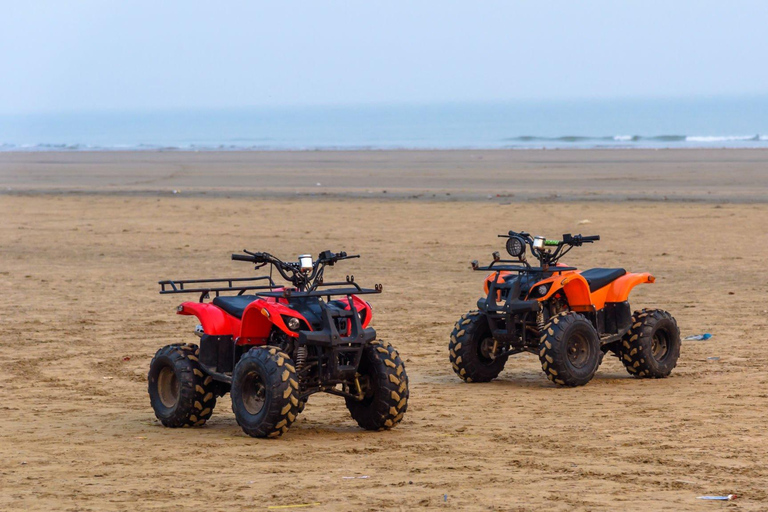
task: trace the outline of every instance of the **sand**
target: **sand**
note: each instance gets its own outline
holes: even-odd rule
[[[288,159],[281,155],[207,154],[0,154],[0,186],[16,188],[0,197],[0,319],[0,456],[0,510],[234,510],[308,504],[307,510],[409,510],[423,507],[468,510],[710,510],[724,505],[696,500],[702,494],[738,494],[732,505],[746,511],[768,508],[768,435],[764,424],[768,400],[768,288],[762,278],[768,246],[768,205],[747,198],[764,193],[763,152],[689,152],[696,160],[674,164],[690,170],[703,166],[701,186],[687,179],[686,171],[657,176],[671,196],[681,198],[697,191],[697,201],[621,201],[611,190],[632,190],[629,174],[665,167],[672,152],[605,152],[572,152],[570,168],[606,174],[610,159],[619,177],[598,191],[609,200],[586,197],[587,185],[574,200],[486,199],[470,178],[491,184],[494,171],[479,166],[472,176],[438,168],[455,153],[407,153],[392,153],[398,169],[434,167],[436,181],[466,192],[465,200],[391,199],[327,196],[268,199],[255,179],[250,194],[171,195],[157,182],[140,191],[127,185],[166,165],[165,159],[192,162],[172,186],[229,188],[249,175],[243,162],[236,174],[207,160],[237,158],[268,175],[260,159]],[[174,315],[178,297],[158,295],[158,279],[249,275],[248,265],[229,260],[229,254],[247,247],[286,256],[329,249],[360,253],[364,257],[335,266],[333,275],[354,274],[361,284],[383,283],[384,294],[372,298],[376,331],[401,351],[411,380],[411,401],[403,423],[392,432],[360,431],[338,397],[315,395],[288,434],[277,440],[250,439],[238,428],[226,397],[220,399],[210,423],[199,429],[172,430],[160,426],[150,409],[145,378],[151,356],[164,344],[194,340],[194,319]],[[662,307],[676,316],[683,335],[712,332],[711,340],[684,342],[678,367],[667,380],[631,379],[617,359],[607,357],[594,380],[582,389],[559,389],[546,380],[534,355],[513,356],[497,382],[465,385],[451,372],[446,346],[453,324],[480,296],[483,276],[469,269],[470,259],[486,260],[502,247],[495,235],[514,227],[554,237],[566,232],[602,235],[600,243],[574,250],[567,262],[585,268],[614,265],[655,274],[656,284],[637,287],[631,299],[634,308]],[[309,162],[330,155],[299,153],[295,158],[314,180],[331,183],[336,179],[326,166]],[[565,152],[521,152],[509,158],[536,160]],[[733,162],[720,168],[729,178],[723,190],[714,189],[719,161]],[[367,169],[386,168],[387,153],[373,153]],[[542,183],[521,178],[516,183],[533,191]],[[396,174],[386,171],[386,187],[397,188]],[[352,173],[357,164],[341,157],[340,167]],[[708,189],[732,201],[706,199]],[[42,175],[60,171],[66,174],[51,182]],[[204,182],[221,169],[227,178]],[[420,189],[403,178],[401,189]]]
[[[505,198],[511,200],[546,199],[562,201],[667,200],[692,201],[768,202],[768,149],[721,150],[668,149],[662,150],[403,151],[214,152],[102,152],[0,153],[0,192],[132,194],[150,195],[180,193],[189,195],[259,197],[370,197],[439,200]]]

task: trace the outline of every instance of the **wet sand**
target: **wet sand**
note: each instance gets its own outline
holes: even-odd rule
[[[94,152],[0,153],[0,193],[49,192],[150,195],[179,193],[189,195],[263,197],[362,197],[440,199],[505,200],[653,200],[760,202],[768,202],[768,149],[664,150],[556,150],[418,151],[192,152]]]
[[[544,157],[573,159],[555,172],[567,177],[573,168],[617,178],[598,181],[599,198],[588,196],[585,184],[571,201],[485,197],[499,163],[462,172],[442,169],[458,154],[465,163],[470,153],[436,153],[436,159],[396,152],[382,186],[399,198],[352,198],[342,203],[333,197],[267,199],[267,190],[296,193],[279,181],[274,161],[283,159],[290,179],[336,183],[337,194],[352,196],[367,186],[338,183],[329,163],[311,164],[310,158],[330,159],[329,154],[297,154],[294,166],[285,155],[205,154],[0,154],[0,185],[16,189],[0,196],[0,283],[5,291],[0,298],[0,393],[0,510],[237,510],[308,504],[307,510],[410,510],[420,508],[479,510],[706,510],[724,505],[695,500],[700,494],[739,494],[731,505],[743,510],[765,510],[768,503],[768,431],[764,425],[768,402],[768,287],[762,279],[768,247],[768,205],[747,200],[764,192],[763,152],[726,151],[709,162],[705,150],[680,163],[670,163],[671,152],[532,152],[515,156],[532,198],[542,183],[534,171]],[[359,253],[364,257],[335,266],[327,276],[353,274],[361,284],[384,283],[384,294],[372,298],[376,331],[400,351],[411,379],[411,401],[402,425],[388,433],[359,430],[338,397],[315,395],[287,435],[277,440],[250,439],[237,426],[226,396],[219,400],[211,421],[201,429],[166,430],[154,419],[146,391],[146,372],[153,353],[164,344],[194,340],[194,319],[174,315],[178,297],[158,295],[158,279],[249,275],[248,265],[230,261],[229,254],[247,248],[286,256],[329,249]],[[483,276],[467,264],[504,248],[495,235],[509,229],[523,229],[553,237],[566,233],[601,234],[601,242],[572,251],[567,261],[582,268],[617,266],[654,273],[657,283],[635,288],[632,307],[662,307],[676,316],[683,335],[712,332],[711,340],[684,342],[679,365],[668,380],[639,380],[629,377],[618,360],[607,356],[594,381],[579,389],[559,389],[546,380],[534,355],[513,356],[497,382],[465,385],[451,372],[446,345],[453,324],[480,296]],[[619,190],[632,190],[632,173],[655,175],[669,196],[697,201],[620,201]],[[166,159],[186,162],[174,178],[131,187],[161,169],[175,173]],[[431,182],[451,191],[453,200],[407,199],[405,190],[439,194]],[[249,176],[248,168],[271,178],[252,183],[245,197],[225,197]],[[701,180],[686,181],[684,170],[670,178],[661,168],[702,169]],[[205,161],[240,158],[238,172]],[[361,167],[345,159],[336,166],[358,174]],[[372,153],[381,170],[388,154]],[[434,181],[423,181],[426,167],[434,168]],[[222,193],[211,194],[201,194],[210,183]],[[198,197],[184,197],[196,183]],[[706,199],[720,193],[733,201]],[[406,177],[409,164],[418,176]]]

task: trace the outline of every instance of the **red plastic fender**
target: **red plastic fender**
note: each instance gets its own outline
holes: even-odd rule
[[[362,327],[365,328],[369,325],[372,319],[373,313],[372,309],[369,303],[358,297],[352,294],[352,297],[355,308],[359,314],[365,312],[364,319],[362,323]],[[345,309],[349,309],[349,302],[347,298],[343,298],[336,301],[346,304]]]
[[[291,337],[298,337],[298,333],[288,328],[283,319],[283,315],[297,318],[305,323],[309,330],[312,330],[311,325],[300,313],[280,303],[257,299],[246,307],[243,313],[238,338],[238,344],[265,344],[273,325]]]
[[[194,315],[199,319],[202,325],[204,332],[209,335],[233,335],[235,331],[239,330],[239,322],[236,318],[232,317],[219,308],[209,303],[189,302],[183,302],[177,309],[177,314],[184,315]]]

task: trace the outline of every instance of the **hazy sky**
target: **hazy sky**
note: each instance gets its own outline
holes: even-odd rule
[[[550,1],[546,2],[436,1],[270,1],[260,2],[0,0],[0,112],[173,107],[210,107],[383,102],[487,101],[542,98],[768,94],[768,1]]]

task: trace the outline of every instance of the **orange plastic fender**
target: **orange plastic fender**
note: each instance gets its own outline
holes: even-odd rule
[[[566,296],[569,306],[575,311],[588,311],[592,310],[594,306],[588,284],[585,278],[576,272],[569,272],[559,281]]]
[[[576,273],[573,271],[568,271],[564,272],[560,272],[550,277],[537,282],[532,286],[529,292],[529,296],[538,286],[552,283],[548,291],[544,296],[535,298],[539,301],[543,302],[548,300],[555,294],[563,288],[564,276]]]
[[[495,278],[497,272],[493,272],[487,276],[484,282],[484,292],[487,296],[490,286],[490,284],[494,282]],[[499,271],[498,273],[499,275],[498,282],[503,283],[504,281],[504,276],[512,274],[512,272],[506,271]],[[497,296],[497,301],[500,300],[500,292],[501,291],[497,292],[498,298]]]
[[[605,298],[605,302],[620,302],[627,301],[630,293],[633,288],[640,284],[651,283],[655,282],[654,276],[647,272],[645,273],[628,273],[614,281],[606,287],[608,290]]]

